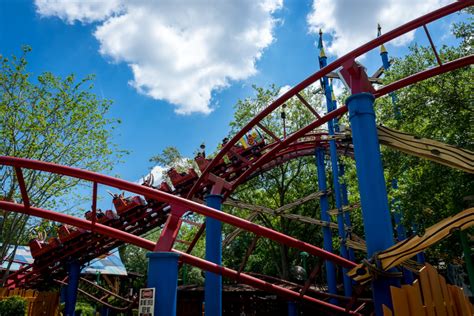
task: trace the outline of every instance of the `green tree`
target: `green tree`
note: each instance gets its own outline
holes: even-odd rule
[[[110,170],[124,152],[117,149],[111,140],[111,132],[119,122],[106,117],[112,101],[99,98],[92,92],[92,75],[78,81],[72,74],[62,78],[46,72],[36,77],[27,72],[27,55],[31,48],[24,46],[21,58],[14,56],[10,58],[1,55],[0,86],[0,138],[0,154],[10,156],[28,158],[96,171]],[[25,180],[30,200],[33,206],[53,209],[66,205],[71,196],[65,197],[79,181],[59,175],[28,170],[23,170]],[[0,210],[0,255],[5,259],[9,245],[16,245],[25,238],[28,227],[36,223],[29,221],[29,216]],[[17,180],[13,168],[0,166],[0,198],[11,201],[20,201],[21,197]]]
[[[317,191],[317,182],[314,158],[310,157],[303,157],[282,164],[271,170],[261,174],[242,185],[233,193],[232,198],[253,204],[266,206],[275,209]],[[262,239],[258,241],[258,246],[249,259],[246,269],[257,272],[278,276],[285,279],[290,279],[291,267],[302,264],[299,251],[277,243]],[[300,129],[315,119],[312,113],[297,99],[291,99],[282,107],[263,120],[262,124],[275,134],[282,138]],[[278,96],[280,89],[273,84],[267,89],[254,87],[256,93],[255,97],[242,100],[236,104],[234,119],[230,124],[231,128],[231,133],[235,133],[251,119],[260,112]],[[280,216],[272,216],[260,214],[254,221],[281,232],[318,245],[321,243],[321,228],[313,225],[306,224]],[[243,256],[254,236],[248,233],[242,233],[225,249],[226,257],[226,264],[238,270]],[[292,209],[291,213],[303,215],[319,219],[319,207],[318,201],[311,201]],[[311,88],[301,94],[318,112],[323,113],[322,97],[315,89]],[[227,211],[244,218],[249,216],[251,212],[227,207]],[[232,231],[233,227],[224,226],[226,234]],[[269,143],[273,141],[269,136],[265,135]]]
[[[180,172],[185,172],[191,167],[198,171],[196,163],[191,159],[183,157],[177,148],[170,146],[162,150],[162,152],[150,158],[149,162],[164,168],[162,179],[172,185],[166,172],[171,168],[175,168]],[[134,283],[134,287],[138,288],[142,287],[146,284],[147,266],[146,250],[130,245],[123,245],[120,249],[123,260],[127,270],[139,273],[144,276],[137,279]],[[195,226],[183,223],[178,235],[178,239],[185,240],[191,240],[197,232],[198,228]],[[201,284],[203,279],[199,272],[194,268],[188,268],[186,279],[188,283]],[[156,242],[159,238],[161,231],[161,226],[147,233],[144,237],[152,241]],[[200,257],[204,256],[204,239],[200,239],[192,253]],[[187,218],[195,222],[202,222],[203,220],[201,216],[194,214],[188,214]],[[182,251],[186,250],[187,246],[179,243],[175,243],[175,248]],[[154,179],[153,185],[159,186],[158,180]]]
[[[177,148],[172,146],[168,147],[167,147],[163,150],[161,154],[156,155],[151,158],[150,157],[150,162],[152,162],[156,164],[161,166],[165,166],[174,167],[179,165],[183,158],[181,154]]]
[[[473,92],[472,85],[473,72],[471,67],[465,67],[421,82],[396,92],[396,104],[400,112],[400,117],[396,119],[390,97],[377,101],[378,119],[385,125],[417,136],[436,140],[470,150],[474,150],[474,123],[472,96]],[[428,160],[407,155],[388,148],[382,148],[387,181],[398,179],[399,189],[389,192],[394,197],[398,197],[405,224],[409,229],[416,228],[421,231],[447,217],[457,213],[465,208],[463,198],[474,193],[474,180],[470,174],[435,163]],[[437,62],[430,47],[413,45],[406,56],[394,60],[384,79],[387,83],[392,82],[427,68],[436,66]],[[472,16],[465,21],[454,25],[453,33],[461,43],[456,47],[443,46],[439,49],[441,60],[448,61],[473,53],[474,26]],[[456,246],[457,238],[453,240],[445,241],[429,250],[428,255],[432,262],[445,261],[460,255],[460,248]]]

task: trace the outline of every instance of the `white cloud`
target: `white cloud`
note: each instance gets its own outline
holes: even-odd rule
[[[177,106],[175,111],[180,114],[189,114],[197,112],[206,114],[212,111],[211,101],[213,92],[228,86],[232,80],[242,80],[257,73],[255,62],[261,57],[263,50],[273,42],[273,28],[276,21],[272,14],[282,7],[282,0],[266,0],[262,2],[252,0],[230,1],[213,0],[199,1],[182,0],[178,1],[127,1],[122,3],[121,14],[110,15],[120,7],[117,1],[115,9],[108,9],[96,14],[105,18],[102,24],[98,26],[94,34],[100,43],[100,53],[115,62],[126,62],[133,71],[133,79],[129,83],[140,92],[157,100],[165,100]],[[91,21],[101,19],[90,13],[86,5],[79,5],[80,1],[55,0],[62,5],[52,8],[48,0],[37,0],[38,13],[45,15],[56,15],[67,21]],[[82,8],[85,12],[78,12]]]
[[[40,15],[48,17],[52,16],[56,16],[70,24],[74,23],[74,21],[79,21],[84,23],[88,23],[96,21],[100,21],[112,15],[112,14],[120,12],[122,8],[122,0],[74,0],[70,1],[58,0],[35,0],[37,11]]]
[[[284,94],[289,91],[292,87],[289,85],[285,85],[281,87],[278,93],[277,98],[281,97]]]
[[[155,165],[148,174],[136,181],[136,183],[143,183],[146,179],[147,181],[151,174],[152,180],[152,184],[155,186],[158,186],[167,178],[166,174],[171,168],[175,168],[179,170],[187,171],[188,168],[192,168],[199,174],[201,174],[196,164],[193,159],[186,157],[181,157],[180,159],[175,161],[170,165],[160,166],[162,165]],[[167,183],[170,184],[172,183]]]
[[[312,10],[307,19],[310,32],[317,34],[320,29],[332,36],[332,41],[328,44],[326,39],[326,52],[333,55],[340,56],[375,38],[377,33],[377,23],[381,23],[383,32],[387,32],[413,19],[438,8],[452,1],[448,0],[426,0],[422,1],[404,0],[388,0],[384,1],[374,0],[362,0],[349,2],[344,0],[313,0]],[[405,45],[414,38],[414,32],[409,33],[391,42],[394,45]]]
[[[153,181],[152,180],[152,185],[157,186],[159,186],[163,180],[163,176],[165,171],[166,171],[170,168],[168,167],[164,167],[157,165],[152,168],[152,169],[147,175],[139,179],[139,180],[136,182],[141,184],[151,176]]]
[[[345,88],[343,84],[340,80],[333,80],[332,85],[333,91],[336,97],[338,97],[342,95],[345,91]]]

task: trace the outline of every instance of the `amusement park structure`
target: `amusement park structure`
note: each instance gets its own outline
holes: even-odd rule
[[[409,273],[401,267],[403,263],[455,229],[464,229],[474,224],[474,209],[469,209],[443,223],[443,229],[427,230],[424,237],[415,236],[395,245],[380,152],[381,144],[474,174],[473,152],[425,139],[419,139],[375,124],[374,100],[421,81],[474,63],[474,54],[447,61],[441,60],[428,31],[427,24],[474,4],[472,0],[456,1],[382,35],[328,64],[321,38],[319,62],[320,69],[275,100],[223,145],[220,151],[211,160],[200,154],[195,159],[199,169],[181,173],[171,169],[168,173],[172,186],[164,182],[155,187],[150,182],[143,185],[76,168],[22,158],[0,156],[1,168],[15,168],[22,203],[0,200],[0,209],[27,214],[62,223],[57,237],[46,241],[32,240],[30,246],[35,261],[8,276],[7,284],[11,288],[35,288],[55,280],[67,285],[66,315],[73,315],[81,265],[125,243],[149,250],[148,286],[156,288],[156,315],[176,315],[178,263],[185,263],[206,270],[205,299],[205,315],[222,315],[222,276],[283,297],[289,301],[289,314],[296,315],[294,302],[303,301],[313,305],[328,314],[365,314],[374,311],[377,316],[396,311],[393,288],[399,288]],[[268,228],[220,211],[222,204],[238,186],[256,176],[292,159],[316,155],[324,243],[322,248],[299,240]],[[325,260],[328,293],[308,291],[309,284],[297,292],[243,272],[221,266],[222,248],[222,222],[297,249]],[[92,182],[92,208],[83,219],[31,205],[23,173],[25,169],[53,173]],[[384,44],[418,28],[424,28],[439,65],[377,88],[378,78],[390,65]],[[356,264],[350,234],[350,216],[343,186],[339,182],[339,177],[344,170],[338,159],[339,153],[355,158],[368,259],[362,264]],[[292,98],[301,102],[314,117],[314,121],[292,133],[279,135],[264,125],[263,119],[278,111]],[[190,212],[205,216],[206,220],[185,252],[173,249],[181,226]],[[98,185],[131,192],[133,196],[116,195],[112,200],[116,210],[99,211],[97,207]],[[303,97],[302,90],[321,81],[327,107],[327,114],[320,113]],[[370,77],[356,58],[380,46],[383,69]],[[324,165],[327,156],[330,161],[337,214],[337,224],[330,220]],[[341,79],[351,92],[344,105],[337,107],[328,77]],[[352,292],[354,282],[371,282],[373,304],[358,300]],[[199,258],[190,254],[198,240],[206,231],[206,259]],[[344,270],[344,296],[337,295],[335,265]],[[139,236],[159,226],[164,227],[158,240],[153,242]],[[333,253],[332,234],[336,227],[341,241],[340,256]],[[350,131],[339,131],[338,118],[349,113]],[[324,133],[315,129],[327,123],[328,128]]]

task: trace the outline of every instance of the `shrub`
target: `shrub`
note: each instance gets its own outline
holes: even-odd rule
[[[77,302],[76,305],[75,313],[82,316],[95,316],[95,311],[94,307],[89,304],[85,302]]]
[[[22,298],[18,296],[13,296],[8,298],[1,301],[0,302],[0,315],[3,316],[14,316],[25,315],[26,309],[26,301]]]

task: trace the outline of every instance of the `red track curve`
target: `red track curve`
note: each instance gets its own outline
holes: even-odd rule
[[[319,248],[261,226],[254,224],[231,215],[220,212],[189,200],[178,197],[156,190],[118,179],[79,169],[25,159],[0,156],[0,164],[23,168],[52,172],[103,184],[139,194],[152,199],[170,204],[174,208],[186,209],[230,224],[308,252],[346,267],[353,267],[354,263]],[[399,36],[440,18],[474,4],[474,0],[465,0],[453,3],[412,21],[389,32],[375,39],[347,54],[312,75],[291,89],[271,104],[253,119],[227,143],[207,167],[188,193],[188,198],[193,197],[202,188],[210,184],[207,179],[211,171],[238,141],[242,137],[263,119],[291,98],[324,76],[341,67],[346,70],[351,66],[355,58]],[[97,223],[93,223],[63,214],[39,209],[29,206],[28,198],[24,196],[24,206],[0,200],[0,207],[13,211],[20,212],[42,217],[80,227],[93,230],[106,236],[137,245],[146,249],[153,250],[156,244],[140,237]],[[297,140],[311,132],[317,127],[334,118],[342,115],[347,111],[347,107],[343,106],[329,113],[296,132],[281,140],[277,140],[262,156],[252,161],[251,165],[236,179],[232,183],[232,188],[225,193],[225,197],[240,184],[258,171],[265,169],[265,165],[271,165],[270,159],[283,155],[288,147],[294,145]],[[299,294],[267,283],[258,279],[216,265],[181,252],[183,261],[201,268],[230,277],[265,290],[270,290],[281,295],[298,298]],[[415,74],[374,91],[374,96],[379,97],[422,80],[474,63],[474,55],[470,55]],[[339,308],[325,302],[306,297],[304,298],[332,309]]]
[[[186,197],[190,198],[196,194],[199,188],[203,185],[211,171],[225,155],[229,153],[232,148],[242,137],[259,123],[266,117],[280,106],[306,88],[331,72],[341,67],[350,66],[351,61],[373,49],[419,27],[474,4],[474,0],[460,0],[409,22],[375,39],[352,51],[336,60],[307,78],[274,101],[247,124],[228,142],[214,158],[204,171],[199,179],[194,184]],[[471,55],[443,65],[400,80],[384,87],[374,93],[377,98],[406,86],[439,74],[474,63],[474,56]],[[322,125],[315,122],[325,119],[323,117],[311,124],[315,127]],[[301,130],[295,133],[301,134]]]
[[[104,225],[64,214],[42,209],[4,201],[0,201],[0,208],[7,210],[26,214],[60,222],[85,229],[94,230],[102,235],[121,240],[127,243],[152,251],[155,247],[155,243],[141,237]],[[261,280],[252,276],[232,270],[182,252],[172,249],[172,251],[178,253],[183,262],[194,266],[235,280],[242,283],[270,292],[280,295],[289,299],[297,300],[302,299],[315,304],[319,305],[335,312],[357,315],[358,314],[350,311],[348,312],[343,308],[309,296],[298,293],[276,285]]]
[[[257,127],[262,120],[294,96],[300,97],[299,93],[306,88],[331,72],[339,68],[346,70],[351,67],[356,58],[381,45],[419,27],[474,4],[474,0],[460,0],[411,21],[369,42],[341,57],[307,78],[274,101],[247,124],[227,143],[208,165],[187,195],[188,199],[194,197],[201,188],[212,184],[208,179],[212,170],[224,156],[229,154],[234,145],[248,132],[253,128]],[[333,118],[341,116],[347,112],[347,106],[342,106],[317,119],[305,127],[283,139],[277,140],[264,155],[260,157],[257,161],[253,161],[249,168],[236,179],[231,182],[231,188],[223,192],[224,197],[228,197],[235,188],[249,178],[254,171],[268,162],[277,155],[279,150],[288,146],[316,128]],[[474,55],[469,55],[420,72],[399,80],[373,91],[373,95],[377,98],[418,82],[474,63]],[[196,235],[186,252],[190,253],[203,232],[203,226]],[[350,80],[348,85],[354,89]]]

